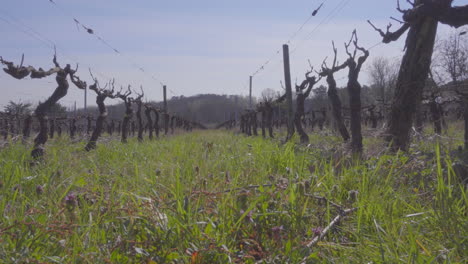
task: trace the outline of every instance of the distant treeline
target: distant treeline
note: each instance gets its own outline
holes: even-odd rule
[[[181,96],[175,96],[168,100],[168,111],[184,118],[189,119],[207,125],[212,125],[219,124],[230,119],[238,119],[243,112],[249,108],[249,96],[233,95],[201,94],[189,97]],[[306,111],[313,109],[319,109],[323,107],[328,107],[328,99],[326,93],[326,87],[320,85],[314,92],[311,98],[307,99],[305,105]],[[109,119],[120,119],[124,115],[125,109],[124,104],[108,105]],[[363,102],[372,102],[373,94],[370,88],[364,85],[362,93]],[[87,113],[94,116],[98,116],[98,111],[96,107],[89,107]],[[347,92],[343,89],[339,89],[340,96],[344,102],[347,102]],[[252,100],[253,109],[261,99],[253,97]],[[163,108],[163,102],[147,102],[153,104],[157,107]],[[77,109],[77,115],[84,115],[83,109]]]
[[[188,97],[182,96],[177,96],[173,97],[167,101],[168,105],[168,111],[173,114],[207,125],[220,123],[227,119],[235,118],[236,113],[238,115],[243,111],[249,107],[249,100],[248,96],[230,95],[202,94]],[[108,106],[109,119],[121,119],[125,112],[125,107],[123,103]],[[98,113],[97,107],[89,107],[86,113],[93,115],[97,115]],[[158,102],[150,101],[151,104],[162,109],[163,107],[163,102]],[[80,109],[76,111],[78,115],[84,115],[84,110]],[[252,103],[255,107],[257,101],[254,97]]]

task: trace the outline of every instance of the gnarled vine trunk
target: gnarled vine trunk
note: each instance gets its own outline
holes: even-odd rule
[[[145,115],[147,119],[147,123],[149,135],[149,139],[152,140],[153,138],[153,123],[151,115],[152,110],[150,106],[145,105]]]
[[[463,108],[464,126],[464,146],[465,150],[468,150],[468,98],[465,98],[463,101]]]
[[[25,140],[30,137],[32,122],[32,116],[29,114],[28,114],[25,119],[23,125],[23,140]]]
[[[44,146],[47,141],[48,137],[48,118],[46,113],[62,98],[67,94],[69,86],[67,79],[68,74],[71,73],[70,67],[68,64],[65,69],[61,69],[57,72],[56,79],[58,86],[50,97],[45,101],[39,104],[35,110],[35,114],[39,122],[39,133],[34,141],[34,147],[30,155],[34,158],[39,158],[43,157],[44,153]]]
[[[126,110],[122,123],[121,137],[121,141],[122,143],[126,143],[128,142],[127,137],[128,139],[128,130],[131,117],[132,119],[133,111],[130,104],[128,107],[126,103]]]
[[[408,33],[406,44],[406,51],[402,61],[398,77],[393,101],[391,110],[389,114],[389,123],[387,141],[389,141],[393,150],[407,150],[410,142],[411,128],[416,111],[421,103],[423,90],[429,73],[438,23],[434,18],[428,17],[422,17],[412,25]]]
[[[327,94],[331,104],[332,108],[332,112],[334,119],[335,122],[342,137],[344,141],[349,141],[350,137],[349,133],[344,123],[342,115],[342,106],[341,101],[338,94],[336,86],[336,82],[334,79],[334,77],[329,75],[326,79],[328,84],[328,89]]]
[[[106,94],[98,94],[96,98],[96,102],[98,106],[99,113],[100,113],[96,121],[96,125],[90,139],[85,147],[85,151],[90,151],[96,148],[97,142],[98,139],[104,126],[105,121],[108,115],[108,113],[105,105],[104,102],[107,96]]]
[[[55,119],[50,119],[49,122],[50,127],[49,134],[50,132],[50,137],[51,139],[54,138],[55,130]]]
[[[143,133],[144,129],[143,124],[141,113],[142,109],[142,104],[141,100],[136,100],[137,106],[137,110],[136,114],[138,127],[138,141],[141,142],[143,141]]]
[[[159,137],[160,130],[159,123],[159,112],[156,110],[153,111],[155,114],[154,127],[156,135],[156,137]]]
[[[350,126],[351,134],[351,147],[354,153],[362,152],[363,147],[362,143],[361,112],[361,88],[360,84],[356,81],[351,81],[348,85],[349,96],[350,106],[350,116],[351,122]]]

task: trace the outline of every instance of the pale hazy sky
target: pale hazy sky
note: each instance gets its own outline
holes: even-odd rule
[[[280,90],[279,81],[283,79],[282,54],[275,54],[323,0],[239,0],[233,1],[211,0],[175,0],[171,1],[151,0],[55,0],[56,6],[46,0],[1,0],[0,11],[0,56],[18,63],[22,53],[26,54],[24,64],[45,68],[52,67],[53,43],[57,45],[59,63],[80,64],[79,77],[91,82],[87,68],[91,67],[103,84],[112,76],[121,85],[143,86],[148,100],[162,100],[162,86],[150,76],[158,77],[171,91],[168,95],[187,96],[203,93],[248,95],[248,78],[262,63],[273,58],[264,70],[254,77],[253,86],[254,95],[258,96],[265,87]],[[366,22],[368,18],[384,29],[390,16],[399,17],[394,0],[327,0],[320,12],[307,23],[302,30],[290,43],[292,80],[301,79],[308,68],[308,59],[318,68],[324,58],[332,55],[331,40],[334,40],[339,50],[339,61],[345,59],[343,43],[348,40],[353,29],[357,29],[361,46],[370,48],[382,39]],[[50,95],[56,86],[54,77],[38,80],[17,80],[0,71],[0,109],[10,100],[36,103]],[[396,58],[402,55],[403,41],[379,45],[372,49],[369,61],[378,56]],[[75,24],[73,17],[92,29],[124,55],[119,55]],[[82,106],[83,94],[71,84],[68,95],[59,102],[70,107],[76,101]],[[439,26],[441,37],[452,30],[445,26]],[[360,81],[364,84],[369,82],[365,67]],[[94,106],[95,94],[88,94],[88,103]],[[468,0],[457,0],[455,5],[468,4]],[[136,66],[145,68],[147,74],[141,72]],[[336,79],[347,75],[344,70]]]

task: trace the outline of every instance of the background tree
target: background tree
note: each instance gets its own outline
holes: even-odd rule
[[[369,75],[371,84],[372,91],[372,95],[379,104],[380,110],[385,119],[387,110],[386,112],[387,107],[392,100],[396,81],[398,74],[398,67],[397,63],[393,62],[389,59],[385,57],[375,57],[371,62],[369,68]]]
[[[4,112],[9,113],[16,116],[22,116],[27,115],[32,113],[32,108],[31,110],[32,104],[30,103],[26,103],[9,101],[7,105],[4,108]]]
[[[50,108],[48,108],[47,113],[48,116],[57,117],[63,117],[67,115],[67,108],[58,102],[50,106]],[[39,101],[39,104],[42,104],[42,101]]]
[[[310,108],[312,107],[317,110],[317,109],[321,109],[323,107],[328,108],[329,105],[327,93],[327,87],[323,85],[320,85],[314,89],[312,95],[310,99],[306,100],[306,105]]]
[[[436,48],[436,56],[437,60],[436,64],[436,68],[441,68],[448,77],[453,84],[455,84],[468,78],[468,45],[467,43],[468,39],[462,39],[465,35],[458,31],[454,31],[446,38],[440,40],[439,44]]]
[[[26,116],[29,116],[32,112],[30,103],[24,103],[20,102],[16,103],[12,101],[8,101],[10,102],[4,107],[4,112],[8,114],[8,118],[6,115],[4,122],[8,125],[4,127],[8,135],[8,127],[11,132],[15,134],[19,134],[21,129],[21,120],[25,120]],[[27,138],[28,137],[23,137],[23,138]],[[24,132],[23,135],[24,136]]]
[[[270,88],[265,88],[267,89],[262,90],[261,95],[261,101],[263,102],[267,101],[271,102],[277,98],[278,94],[275,90]]]

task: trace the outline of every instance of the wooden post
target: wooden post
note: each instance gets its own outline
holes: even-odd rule
[[[287,44],[283,45],[283,56],[284,68],[285,82],[286,94],[287,110],[288,132],[286,140],[287,142],[293,136],[294,132],[294,122],[293,124],[294,119],[293,115],[292,88],[290,72],[289,50],[289,48]]]
[[[87,113],[87,86],[85,86],[84,91],[84,112]]]
[[[166,89],[167,89],[166,85],[163,86],[163,90],[164,106],[164,111],[167,112],[167,94]]]
[[[252,109],[252,78],[254,77],[250,76],[249,81],[249,108]]]
[[[167,88],[165,84],[163,87],[164,106],[164,113],[163,115],[165,135],[169,134],[168,133],[169,127],[169,117],[167,105]]]

